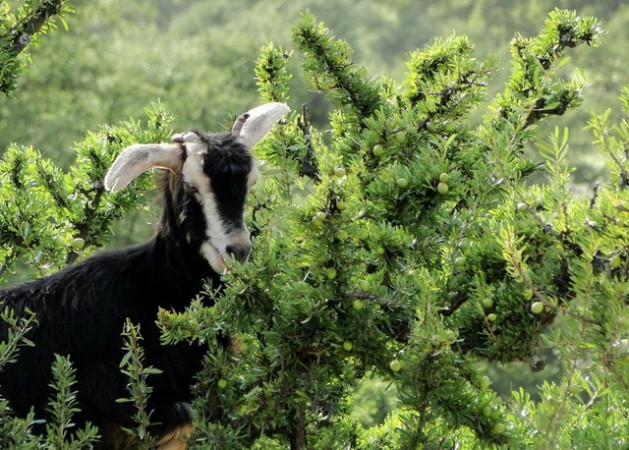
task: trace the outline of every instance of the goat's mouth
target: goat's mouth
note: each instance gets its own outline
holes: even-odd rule
[[[209,242],[202,243],[202,245],[200,250],[201,254],[207,261],[215,272],[219,274],[226,274],[229,258],[230,257],[225,256],[213,245]]]

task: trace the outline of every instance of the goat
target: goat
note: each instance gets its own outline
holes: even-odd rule
[[[152,375],[147,379],[153,390],[148,406],[155,424],[151,431],[157,438],[158,449],[185,449],[183,440],[192,430],[191,391],[194,375],[200,370],[205,349],[201,344],[182,343],[170,346],[160,345],[160,330],[155,321],[159,307],[181,312],[202,289],[204,281],[209,279],[214,286],[221,287],[221,276],[229,259],[246,262],[251,252],[250,236],[243,218],[247,192],[257,179],[257,170],[251,149],[289,109],[285,104],[268,103],[239,116],[230,133],[213,134],[190,131],[174,136],[171,143],[133,145],[125,149],[116,159],[105,177],[104,188],[116,193],[149,168],[165,168],[161,180],[162,213],[155,236],[145,244],[102,253],[36,281],[0,291],[0,302],[13,309],[18,316],[34,311],[39,322],[27,335],[35,347],[23,347],[16,362],[6,365],[0,376],[0,391],[17,415],[24,416],[33,408],[38,418],[48,419],[47,402],[50,397],[51,365],[55,354],[69,355],[76,370],[77,399],[81,410],[74,419],[78,426],[88,421],[98,426],[101,437],[97,448],[110,449],[125,448],[131,443],[123,428],[133,427],[133,407],[126,403],[117,403],[116,399],[128,396],[126,389],[128,379],[118,368],[123,354],[121,333],[126,317],[140,326],[144,342],[145,363],[161,370],[161,374]],[[0,322],[0,341],[8,336],[7,325]]]

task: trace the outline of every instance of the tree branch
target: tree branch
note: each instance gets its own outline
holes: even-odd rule
[[[299,174],[301,176],[306,176],[315,181],[319,181],[320,175],[318,168],[314,150],[312,143],[312,137],[307,105],[305,103],[302,107],[302,113],[298,120],[298,126],[302,132],[306,146],[306,152],[302,159]]]
[[[293,421],[291,424],[290,443],[290,450],[300,450],[306,448],[306,423],[305,406],[299,406],[297,410],[294,412]]]
[[[42,28],[51,17],[60,14],[63,6],[64,0],[43,0],[36,5],[31,13],[13,27],[6,35],[13,36],[12,44],[8,50],[9,54],[16,56],[21,53],[31,40],[34,34],[40,31]]]

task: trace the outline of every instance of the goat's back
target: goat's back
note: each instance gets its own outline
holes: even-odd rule
[[[207,264],[192,265],[173,258],[172,251],[157,238],[144,245],[99,255],[47,277],[0,292],[0,301],[13,309],[18,316],[24,316],[28,309],[36,314],[37,323],[26,337],[34,343],[34,347],[21,347],[16,362],[5,366],[0,375],[0,386],[14,411],[21,416],[26,415],[31,407],[35,408],[37,418],[48,418],[47,405],[51,395],[51,366],[55,354],[69,355],[76,370],[78,398],[81,413],[75,418],[78,426],[88,420],[104,429],[113,426],[129,426],[133,412],[130,405],[116,402],[117,398],[128,397],[127,386],[129,380],[120,371],[119,365],[123,355],[121,333],[127,317],[140,326],[145,354],[145,364],[161,369],[163,374],[148,377],[154,391],[150,408],[156,410],[156,422],[190,421],[191,417],[159,417],[160,405],[189,401],[193,375],[200,369],[204,348],[189,344],[166,346],[160,345],[160,330],[155,322],[159,306],[181,311],[201,289],[203,277],[208,275]],[[7,339],[7,324],[0,322],[0,339]],[[177,416],[180,412],[166,413]]]

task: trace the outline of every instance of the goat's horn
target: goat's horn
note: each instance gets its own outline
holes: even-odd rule
[[[118,156],[105,176],[104,185],[107,190],[114,192],[120,191],[141,174],[147,170],[154,167],[159,167],[174,170],[179,170],[182,164],[181,151],[181,146],[178,144],[136,144],[127,148]]]
[[[232,133],[238,135],[238,138],[246,147],[251,148],[266,136],[266,135],[277,121],[291,109],[287,105],[280,103],[268,103],[257,107],[239,116],[232,129]]]
[[[231,133],[233,136],[239,136],[243,127],[245,123],[248,119],[249,118],[249,114],[247,113],[243,113],[245,114],[240,115],[235,122],[232,128]]]

